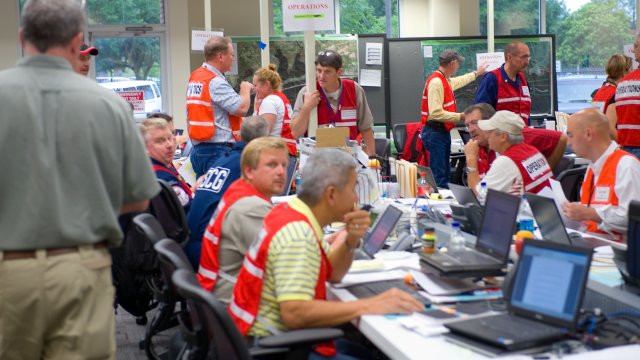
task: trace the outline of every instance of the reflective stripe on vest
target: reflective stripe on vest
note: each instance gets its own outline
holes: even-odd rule
[[[442,82],[444,95],[443,104],[443,111],[456,112],[456,100],[452,88],[444,75],[439,71],[434,71],[426,81],[424,86],[421,107],[421,121],[424,126],[428,120],[429,113],[428,102],[428,87],[430,82],[435,78],[439,78]],[[455,126],[455,122],[442,122],[445,128],[448,132]]]
[[[626,75],[619,83],[616,89],[615,99],[616,111],[618,119],[617,122],[617,142],[622,146],[640,146],[640,70],[636,70]]]
[[[226,281],[234,282],[235,278],[230,275],[220,273],[220,263],[219,259],[220,245],[220,239],[222,235],[222,224],[227,212],[231,206],[241,199],[250,196],[257,196],[267,201],[271,201],[242,179],[239,179],[233,182],[225,192],[205,230],[203,237],[200,264],[198,271],[198,280],[203,288],[209,291],[213,291],[218,277],[224,278]]]
[[[616,85],[608,82],[607,82],[594,94],[592,102],[592,107],[599,109],[602,113],[606,113],[609,104],[615,95],[616,89]]]
[[[335,112],[327,102],[327,97],[316,80],[316,89],[321,92],[320,101],[317,107],[318,123],[318,127],[325,127],[330,125],[339,126],[348,126],[350,130],[350,139],[355,141],[358,135],[357,120],[357,98],[354,80],[345,79],[341,79],[342,88],[338,108]],[[335,123],[331,122],[332,118],[335,118]],[[349,125],[342,125],[346,122]]]
[[[517,114],[522,118],[527,126],[531,110],[531,99],[530,95],[525,95],[524,87],[528,87],[527,81],[521,72],[517,75],[520,81],[518,89],[514,88],[510,82],[503,77],[501,67],[490,71],[496,76],[498,89],[496,103],[496,111],[503,110],[507,110]]]

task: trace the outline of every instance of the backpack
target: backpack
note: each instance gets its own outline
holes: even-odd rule
[[[133,218],[140,213],[130,213],[119,216],[119,222],[124,234],[122,246],[111,250],[113,261],[112,271],[113,281],[116,291],[115,306],[120,305],[128,312],[135,316],[142,316],[158,304],[154,301],[154,291],[157,281],[161,281],[161,275],[157,255],[150,240],[133,222]],[[161,190],[155,197],[151,199],[149,208],[146,212],[155,216],[162,226],[167,237],[173,239],[179,243],[185,243],[189,237],[189,231],[184,211],[171,186],[164,181],[158,179]]]

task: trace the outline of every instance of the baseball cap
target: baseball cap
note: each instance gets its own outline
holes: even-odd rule
[[[439,59],[440,63],[443,64],[448,64],[453,61],[456,60],[461,63],[465,60],[465,58],[459,55],[460,54],[456,51],[451,49],[446,49],[440,54]]]
[[[490,119],[486,120],[482,120],[478,121],[478,127],[483,130],[487,131],[494,130],[499,130],[515,135],[520,135],[525,125],[521,117],[513,112],[502,110],[496,112]]]
[[[80,54],[84,55],[89,54],[95,56],[99,54],[99,50],[95,47],[91,46],[91,47],[86,44],[83,43],[80,48]]]

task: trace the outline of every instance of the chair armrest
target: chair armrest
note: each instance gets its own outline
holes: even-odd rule
[[[291,350],[288,348],[262,348],[256,347],[258,348],[250,348],[249,351],[251,358],[253,358],[260,357],[260,358],[264,357],[269,358],[270,355],[286,354]]]
[[[331,328],[317,328],[313,329],[305,329],[285,332],[281,334],[262,338],[257,342],[260,347],[272,348],[275,347],[285,347],[302,344],[311,344],[336,339],[341,337],[344,335],[343,330]]]

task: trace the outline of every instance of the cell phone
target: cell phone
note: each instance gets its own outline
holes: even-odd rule
[[[367,211],[367,212],[371,210],[372,208],[372,206],[368,204],[363,205],[360,209],[361,210]]]

